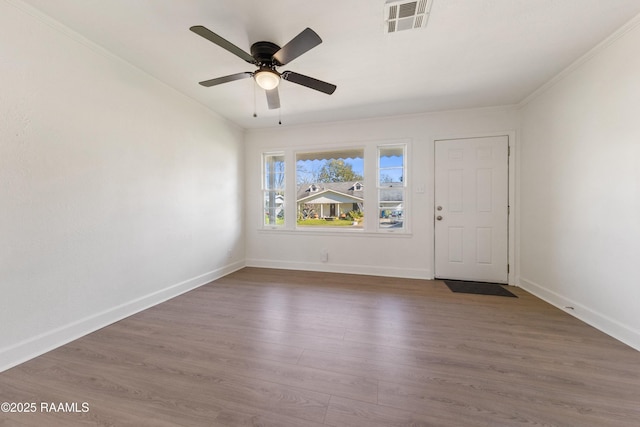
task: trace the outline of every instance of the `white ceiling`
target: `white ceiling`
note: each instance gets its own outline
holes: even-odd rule
[[[277,126],[280,112],[284,125],[490,106],[517,104],[640,12],[640,0],[434,0],[428,24],[424,29],[384,34],[384,0],[23,0],[22,1],[244,128]],[[253,71],[255,67],[188,30],[192,25],[203,25],[246,51],[254,41],[267,40],[282,46],[306,27],[310,27],[322,37],[323,43],[280,69],[296,71],[337,85],[338,89],[331,96],[285,81],[280,86],[281,110],[268,110],[264,93],[258,87],[256,105],[258,117],[254,118],[254,80],[246,79],[208,88],[198,85],[199,81],[245,71]]]

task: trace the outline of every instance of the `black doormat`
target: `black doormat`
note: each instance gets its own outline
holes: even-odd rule
[[[445,283],[453,293],[454,292],[487,295],[501,296],[518,298],[517,296],[509,291],[499,284],[495,283],[465,281],[445,280]]]

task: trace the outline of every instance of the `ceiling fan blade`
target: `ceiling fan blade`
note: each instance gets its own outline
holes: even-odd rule
[[[281,65],[287,64],[306,52],[323,42],[321,39],[311,28],[306,28],[289,42],[274,54],[273,58]]]
[[[209,87],[229,82],[233,81],[247,78],[251,77],[253,73],[249,72],[242,72],[244,73],[239,73],[200,82],[199,83],[201,86]]]
[[[289,71],[286,71],[281,74],[282,79],[313,89],[330,95],[334,93],[337,87],[335,85],[309,77],[304,75]]]
[[[271,90],[266,90],[267,101],[269,110],[270,109],[279,109],[280,107],[280,101],[278,89],[277,87]]]
[[[256,60],[248,53],[233,44],[220,36],[214,33],[205,27],[197,25],[199,26],[192,26],[190,29],[191,31],[216,44],[226,50],[234,54],[249,63],[255,64]]]

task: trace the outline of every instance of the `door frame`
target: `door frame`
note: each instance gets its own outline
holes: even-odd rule
[[[436,141],[448,140],[471,139],[477,138],[507,136],[509,148],[508,163],[508,204],[509,208],[508,225],[508,277],[507,281],[508,285],[517,286],[519,279],[519,262],[517,249],[519,242],[519,234],[517,230],[519,211],[517,203],[517,199],[519,180],[517,179],[519,167],[518,146],[517,134],[515,130],[509,131],[485,133],[481,132],[438,136],[431,138],[432,173],[431,176],[432,184],[431,199],[429,205],[432,207],[430,216],[426,217],[431,219],[432,225],[430,228],[432,247],[431,248],[432,252],[431,263],[432,269],[431,279],[435,278],[436,239],[435,236],[436,218],[435,193],[436,180],[435,173],[435,147]]]

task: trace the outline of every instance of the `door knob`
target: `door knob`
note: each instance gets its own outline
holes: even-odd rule
[[[444,218],[443,217],[439,215],[435,218],[439,221],[440,221]]]

